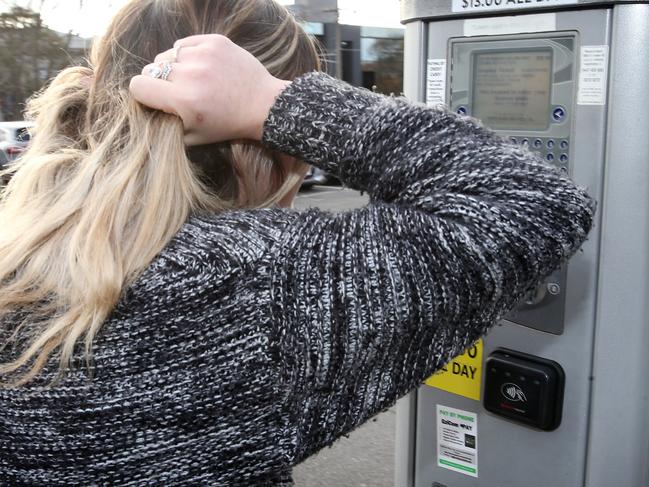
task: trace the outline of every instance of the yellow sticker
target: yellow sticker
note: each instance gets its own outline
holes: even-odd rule
[[[482,372],[483,340],[478,340],[475,344],[466,350],[464,354],[460,355],[450,362],[427,380],[425,382],[426,385],[475,400],[480,401],[481,382]]]

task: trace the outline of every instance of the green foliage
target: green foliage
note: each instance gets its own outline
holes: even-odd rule
[[[40,13],[20,7],[14,7],[9,11],[0,14],[0,109],[5,120],[21,120],[26,99],[42,88],[46,81],[69,63],[70,59],[67,49],[70,40],[68,36],[57,33],[43,26]]]

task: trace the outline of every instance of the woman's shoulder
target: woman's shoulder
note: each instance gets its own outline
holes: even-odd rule
[[[165,251],[175,253],[187,253],[200,259],[204,258],[209,260],[215,257],[224,258],[237,262],[241,265],[257,260],[275,243],[291,220],[291,211],[275,208],[227,211],[219,214],[196,214],[191,216],[168,245]]]
[[[131,287],[130,291],[138,294],[156,292],[172,287],[181,282],[207,280],[214,283],[230,278],[235,274],[260,265],[261,261],[268,256],[271,248],[278,240],[291,218],[291,212],[280,209],[260,209],[258,210],[237,210],[214,214],[197,214],[190,216],[172,239]]]

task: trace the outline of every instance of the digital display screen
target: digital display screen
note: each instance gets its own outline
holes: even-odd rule
[[[475,53],[473,59],[472,108],[472,116],[482,120],[485,125],[496,130],[529,130],[542,131],[548,128],[550,121],[552,78],[552,50],[522,50]]]

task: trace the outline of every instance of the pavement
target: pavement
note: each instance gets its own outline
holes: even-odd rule
[[[394,467],[395,425],[396,411],[392,409],[377,416],[353,432],[347,437],[341,438],[331,448],[326,448],[299,465],[294,471],[295,487],[394,487]],[[295,207],[301,209],[316,207],[336,212],[363,206],[368,203],[368,198],[355,191],[331,186],[316,186],[302,192],[297,197]]]

